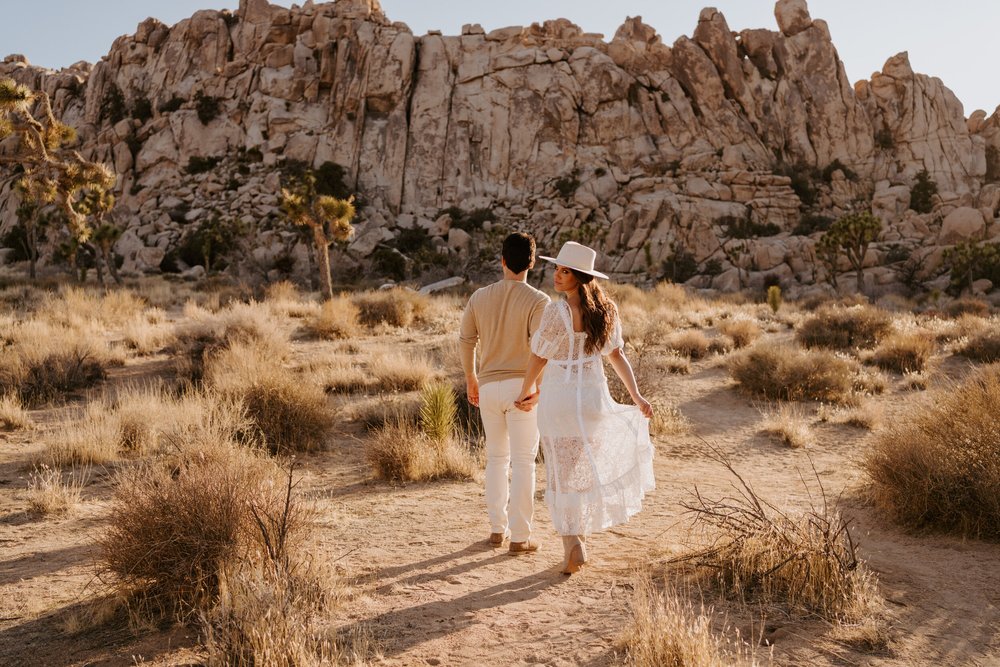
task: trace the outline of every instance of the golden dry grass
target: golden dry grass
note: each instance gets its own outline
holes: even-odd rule
[[[739,349],[747,346],[754,342],[761,336],[762,332],[761,328],[754,320],[744,317],[739,317],[725,320],[718,324],[718,331],[731,339],[735,348]]]
[[[661,397],[655,395],[649,399],[654,411],[653,418],[649,420],[649,432],[651,436],[669,436],[682,435],[688,433],[691,427],[690,421],[683,414],[673,403]]]
[[[308,378],[289,369],[272,357],[267,346],[261,347],[255,342],[239,342],[211,357],[205,367],[205,382],[212,390],[244,407],[245,413],[251,421],[254,434],[272,453],[287,453],[297,451],[313,451],[323,448],[333,425],[333,419],[322,388]]]
[[[32,427],[33,423],[20,398],[15,394],[0,395],[0,430],[4,430],[11,431],[28,429]]]
[[[995,539],[1000,536],[1000,387],[1000,368],[989,365],[959,385],[951,384],[935,391],[926,401],[909,405],[903,414],[882,427],[861,461],[872,497],[879,508],[897,522],[912,528],[952,532],[973,537]]]
[[[956,318],[966,315],[971,315],[979,317],[985,317],[989,316],[991,310],[991,306],[983,300],[971,297],[963,297],[950,302],[942,309],[949,317]]]
[[[395,327],[408,327],[424,318],[430,303],[429,297],[405,288],[391,288],[393,289],[361,293],[353,296],[353,300],[358,309],[360,322],[368,327],[383,324]]]
[[[796,339],[807,348],[821,347],[839,350],[851,350],[857,348],[872,348],[890,333],[892,328],[892,317],[887,313],[874,307],[865,305],[856,305],[848,307],[825,307],[801,323],[796,331]]]
[[[749,667],[757,664],[750,651],[737,637],[735,642],[727,640],[712,630],[712,610],[698,609],[674,590],[658,590],[647,577],[641,577],[635,584],[629,621],[618,642],[623,664],[632,667]]]
[[[82,489],[89,482],[90,470],[86,467],[69,471],[65,473],[61,470],[42,464],[29,475],[28,497],[30,510],[43,516],[65,514],[80,501]]]
[[[802,350],[791,346],[773,343],[761,342],[734,355],[728,363],[730,374],[745,391],[768,399],[809,400],[840,402],[850,399],[854,374],[854,364],[828,351]]]
[[[340,296],[330,300],[324,301],[317,312],[307,317],[304,323],[304,329],[313,337],[331,340],[350,338],[356,336],[359,331],[359,309],[348,297]]]
[[[416,425],[401,418],[388,423],[372,432],[365,441],[365,451],[366,457],[376,477],[388,481],[429,481],[443,479],[471,480],[475,478],[480,466],[478,461],[467,445],[453,437],[441,442],[435,442]]]
[[[935,350],[934,341],[923,332],[912,331],[904,333],[893,333],[881,342],[872,357],[871,361],[880,368],[902,374],[923,371]]]
[[[695,329],[691,329],[674,333],[667,338],[666,344],[669,349],[681,355],[693,360],[701,359],[708,355],[710,348],[709,340],[703,332]]]
[[[786,445],[792,448],[800,448],[812,444],[815,438],[802,411],[791,405],[784,404],[764,411],[760,429],[764,432],[777,437]]]
[[[993,363],[1000,360],[1000,332],[993,330],[986,330],[972,336],[962,345],[957,349],[956,353],[977,362],[986,363]]]

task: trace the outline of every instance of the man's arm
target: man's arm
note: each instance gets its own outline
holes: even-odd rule
[[[470,302],[464,311],[460,329],[460,356],[466,380],[468,400],[474,406],[479,407],[479,386],[475,363],[475,352],[479,337],[475,317]]]

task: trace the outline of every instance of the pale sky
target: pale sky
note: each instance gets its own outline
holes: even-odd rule
[[[913,70],[940,78],[962,101],[967,115],[979,107],[991,114],[1000,103],[1000,76],[996,68],[996,32],[1000,22],[1000,1],[964,0],[812,0],[809,4],[811,16],[827,20],[833,39],[852,83],[881,69],[886,59],[901,51],[908,51]],[[435,29],[449,35],[459,34],[463,23],[480,23],[486,30],[513,25],[526,25],[552,18],[568,18],[587,31],[603,33],[609,41],[626,16],[641,16],[669,44],[682,35],[692,35],[701,7],[714,5],[724,13],[731,29],[758,28],[777,29],[771,0],[536,0],[380,0],[389,20],[406,22],[417,36]],[[239,0],[52,0],[36,3],[25,0],[0,0],[0,57],[9,53],[23,53],[35,64],[58,68],[83,59],[94,63],[106,54],[116,36],[133,33],[139,21],[151,15],[171,25],[200,9],[236,8]],[[275,3],[290,6],[285,0]]]

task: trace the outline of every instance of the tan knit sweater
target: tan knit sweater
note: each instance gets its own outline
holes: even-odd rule
[[[524,282],[513,280],[501,280],[476,291],[470,298],[463,315],[461,326],[460,341],[462,363],[466,376],[475,373],[477,342],[479,347],[478,381],[482,383],[524,377],[530,357],[530,338],[539,325],[544,308],[549,301],[548,296]]]

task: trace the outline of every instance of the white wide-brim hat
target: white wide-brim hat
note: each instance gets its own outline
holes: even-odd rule
[[[556,258],[539,255],[539,258],[595,277],[608,279],[606,274],[594,270],[596,251],[586,246],[572,241],[565,242]]]

